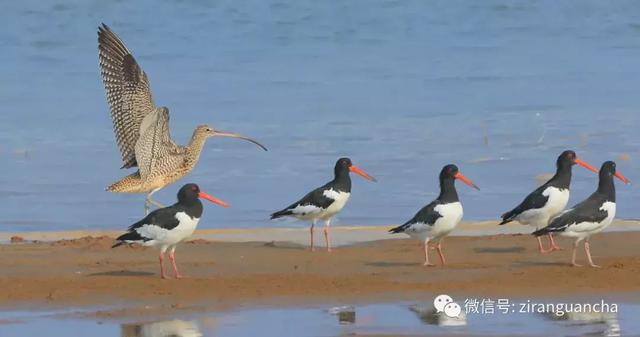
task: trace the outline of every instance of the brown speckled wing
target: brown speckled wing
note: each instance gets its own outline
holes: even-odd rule
[[[138,165],[135,154],[135,146],[140,134],[140,128],[143,118],[155,109],[149,85],[148,78],[122,41],[111,31],[109,27],[103,24],[98,30],[99,61],[102,77],[106,92],[107,100],[110,106],[112,120],[117,143],[120,150],[124,168],[134,167]]]

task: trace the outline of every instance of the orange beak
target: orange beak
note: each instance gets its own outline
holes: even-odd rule
[[[577,158],[574,161],[574,163],[583,167],[595,173],[596,173],[600,172],[595,168],[589,164]]]
[[[214,197],[207,194],[203,192],[199,192],[198,195],[199,198],[202,198],[207,200],[213,203],[223,207],[227,208],[230,206],[227,203]]]
[[[356,166],[355,165],[351,165],[349,168],[350,171],[359,175],[368,180],[376,182],[377,181],[375,178]]]
[[[613,175],[622,181],[626,184],[630,184],[631,182],[630,180],[625,177],[621,174],[617,172]]]
[[[477,186],[462,174],[459,172],[453,177],[460,180],[469,186],[478,190],[481,190]]]

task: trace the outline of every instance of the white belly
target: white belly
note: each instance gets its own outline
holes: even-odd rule
[[[151,246],[158,246],[167,247],[172,246],[190,237],[194,232],[199,222],[199,218],[192,218],[184,212],[180,212],[175,215],[175,218],[179,221],[179,225],[169,230],[153,225],[145,225],[135,230],[144,237],[152,239],[145,242],[144,245]]]
[[[339,192],[332,190],[328,190],[323,193],[325,197],[335,200],[328,208],[321,212],[320,218],[324,220],[328,219],[332,217],[343,209],[347,202],[351,194],[347,192]]]
[[[325,209],[324,209],[314,205],[299,205],[292,209],[292,213],[291,216],[301,220],[325,220],[332,217],[343,209],[347,202],[350,196],[350,192],[339,192],[332,189],[323,192],[323,196],[334,201]]]
[[[437,219],[433,225],[430,225],[422,223],[418,223],[414,224],[404,232],[413,238],[423,241],[430,239],[438,239],[447,235],[459,224],[463,216],[463,209],[460,202],[451,203],[437,206],[433,209],[441,215],[441,217]]]
[[[560,235],[571,237],[582,238],[586,238],[603,230],[611,224],[615,216],[616,208],[616,204],[613,202],[605,202],[600,209],[607,211],[608,215],[603,221],[599,222],[583,222],[576,224],[572,224]]]
[[[543,192],[543,196],[548,196],[548,200],[544,207],[536,209],[527,210],[516,217],[516,220],[522,224],[529,225],[539,228],[547,226],[550,220],[562,212],[566,206],[569,200],[570,193],[568,189],[561,189],[554,187],[548,187]]]

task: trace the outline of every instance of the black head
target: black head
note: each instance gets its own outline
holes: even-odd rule
[[[352,164],[351,160],[345,157],[339,159],[336,163],[334,171],[336,177],[347,175],[351,172],[355,173],[370,181],[376,181],[376,179],[358,167]]]
[[[183,203],[192,203],[196,201],[199,197],[200,189],[198,185],[193,183],[188,183],[181,187],[177,194],[178,202]]]
[[[448,180],[452,181],[456,179],[460,180],[471,187],[479,190],[479,188],[461,173],[456,165],[452,164],[447,164],[449,165],[444,166],[440,173],[439,178],[441,182]]]
[[[345,173],[349,172],[349,168],[352,166],[352,162],[350,158],[348,158],[344,157],[337,160],[334,170],[336,174],[341,173]]]
[[[229,205],[223,201],[212,196],[206,193],[201,191],[198,185],[194,183],[188,183],[181,187],[177,195],[178,203],[183,204],[189,204],[200,203],[199,198],[205,199],[213,203],[223,207],[229,207]]]
[[[565,151],[564,151],[558,156],[556,164],[558,168],[563,167],[570,167],[574,165],[575,164],[575,160],[577,156],[575,152],[571,150],[567,150]]]
[[[614,176],[622,181],[626,184],[630,183],[630,181],[625,177],[621,174],[617,172],[616,167],[616,163],[612,161],[607,161],[602,164],[599,174],[599,176],[601,180],[603,179],[612,180]]]
[[[594,167],[578,158],[575,152],[571,150],[566,150],[560,154],[557,160],[557,168],[560,170],[564,170],[569,169],[576,164],[581,166],[595,173],[598,173],[598,170],[594,168]]]
[[[457,166],[453,164],[448,164],[443,167],[441,171],[439,176],[441,180],[446,179],[455,179],[455,177],[459,172],[459,170]]]

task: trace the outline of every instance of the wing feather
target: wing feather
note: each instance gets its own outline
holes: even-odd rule
[[[132,54],[116,34],[111,31],[109,27],[104,24],[98,28],[98,37],[99,59],[102,79],[105,87],[107,99],[111,112],[116,141],[120,150],[124,168],[134,167],[138,165],[135,153],[135,147],[139,137],[140,127],[144,117],[155,109],[147,75],[138,64]]]

